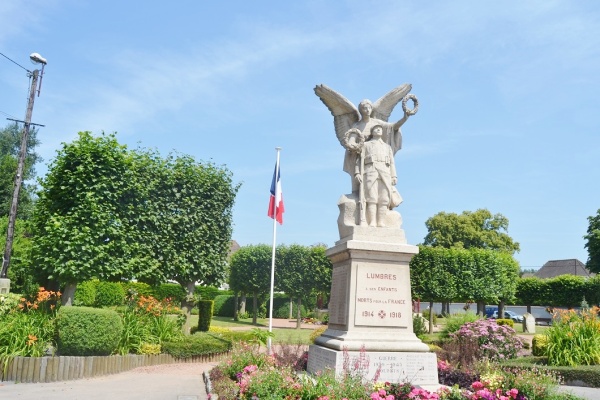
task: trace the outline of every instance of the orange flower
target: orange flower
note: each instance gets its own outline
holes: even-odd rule
[[[27,345],[30,346],[34,344],[38,339],[35,335],[33,335],[29,334],[28,337]]]

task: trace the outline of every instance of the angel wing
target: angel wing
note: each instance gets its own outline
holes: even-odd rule
[[[387,122],[394,108],[410,91],[412,87],[410,84],[404,84],[397,87],[386,94],[379,99],[373,104],[373,108],[372,117],[382,120]]]
[[[361,118],[357,108],[347,99],[344,96],[323,84],[319,84],[314,89],[315,93],[327,107],[334,117],[334,124],[337,137],[341,144],[343,142],[344,134]]]

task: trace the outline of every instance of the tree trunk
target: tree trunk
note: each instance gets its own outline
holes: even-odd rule
[[[527,305],[527,313],[531,314],[532,310],[532,306],[531,305]]]
[[[442,315],[446,317],[450,315],[450,311],[449,313],[450,307],[450,303],[448,302],[443,302],[441,303],[442,309]]]
[[[77,282],[72,282],[74,283],[67,283],[61,297],[61,302],[62,306],[72,306],[73,304],[74,295],[77,287]]]
[[[247,303],[246,293],[242,293],[241,295],[240,302],[240,313],[246,314],[246,301]]]
[[[257,325],[258,304],[258,296],[256,292],[254,292],[253,295],[253,314],[252,323],[253,325]]]
[[[181,286],[183,286],[186,292],[186,296],[182,302],[181,308],[186,318],[184,325],[182,329],[184,334],[190,334],[191,326],[191,311],[194,305],[194,301],[193,299],[195,290],[195,286],[194,282],[188,282]]]
[[[433,306],[433,301],[430,301],[429,306],[429,334],[432,334],[433,332],[433,317],[434,313]]]
[[[485,302],[483,301],[477,301],[477,315],[479,315],[481,317],[485,316]]]
[[[301,308],[302,303],[300,297],[298,297],[297,310],[297,314],[296,329],[301,329],[301,319],[302,321]]]
[[[505,305],[504,301],[500,300],[498,306],[498,317],[499,319],[503,319],[504,317],[504,309]]]
[[[290,297],[289,308],[289,319],[291,320],[293,317],[293,299],[294,298]]]
[[[238,292],[235,292],[234,297],[234,315],[233,317],[234,321],[239,321],[238,310],[238,302],[239,298],[238,296]]]

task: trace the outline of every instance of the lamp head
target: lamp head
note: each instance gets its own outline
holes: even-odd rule
[[[36,64],[42,63],[41,64],[45,65],[47,64],[47,60],[44,58],[38,53],[32,53],[30,56],[31,61]]]

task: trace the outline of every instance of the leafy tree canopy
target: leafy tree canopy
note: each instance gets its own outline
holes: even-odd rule
[[[16,122],[0,130],[0,216],[8,216],[12,200],[15,176],[20,152],[23,131]],[[29,218],[32,211],[35,185],[27,183],[27,181],[33,179],[35,175],[35,164],[42,161],[41,157],[35,152],[35,148],[40,144],[37,138],[37,129],[32,128],[29,133],[27,147],[27,153],[25,161],[23,178],[25,183],[22,185],[19,197],[18,218]]]
[[[427,220],[426,224],[428,231],[424,241],[425,245],[436,247],[467,249],[476,248],[504,251],[512,254],[519,251],[519,243],[515,242],[507,233],[509,220],[500,213],[493,215],[486,209],[479,209],[475,212],[465,211],[461,214],[440,212]]]
[[[588,217],[589,224],[587,233],[584,237],[586,240],[585,247],[588,251],[588,258],[586,266],[591,272],[600,273],[600,208],[595,215]]]

